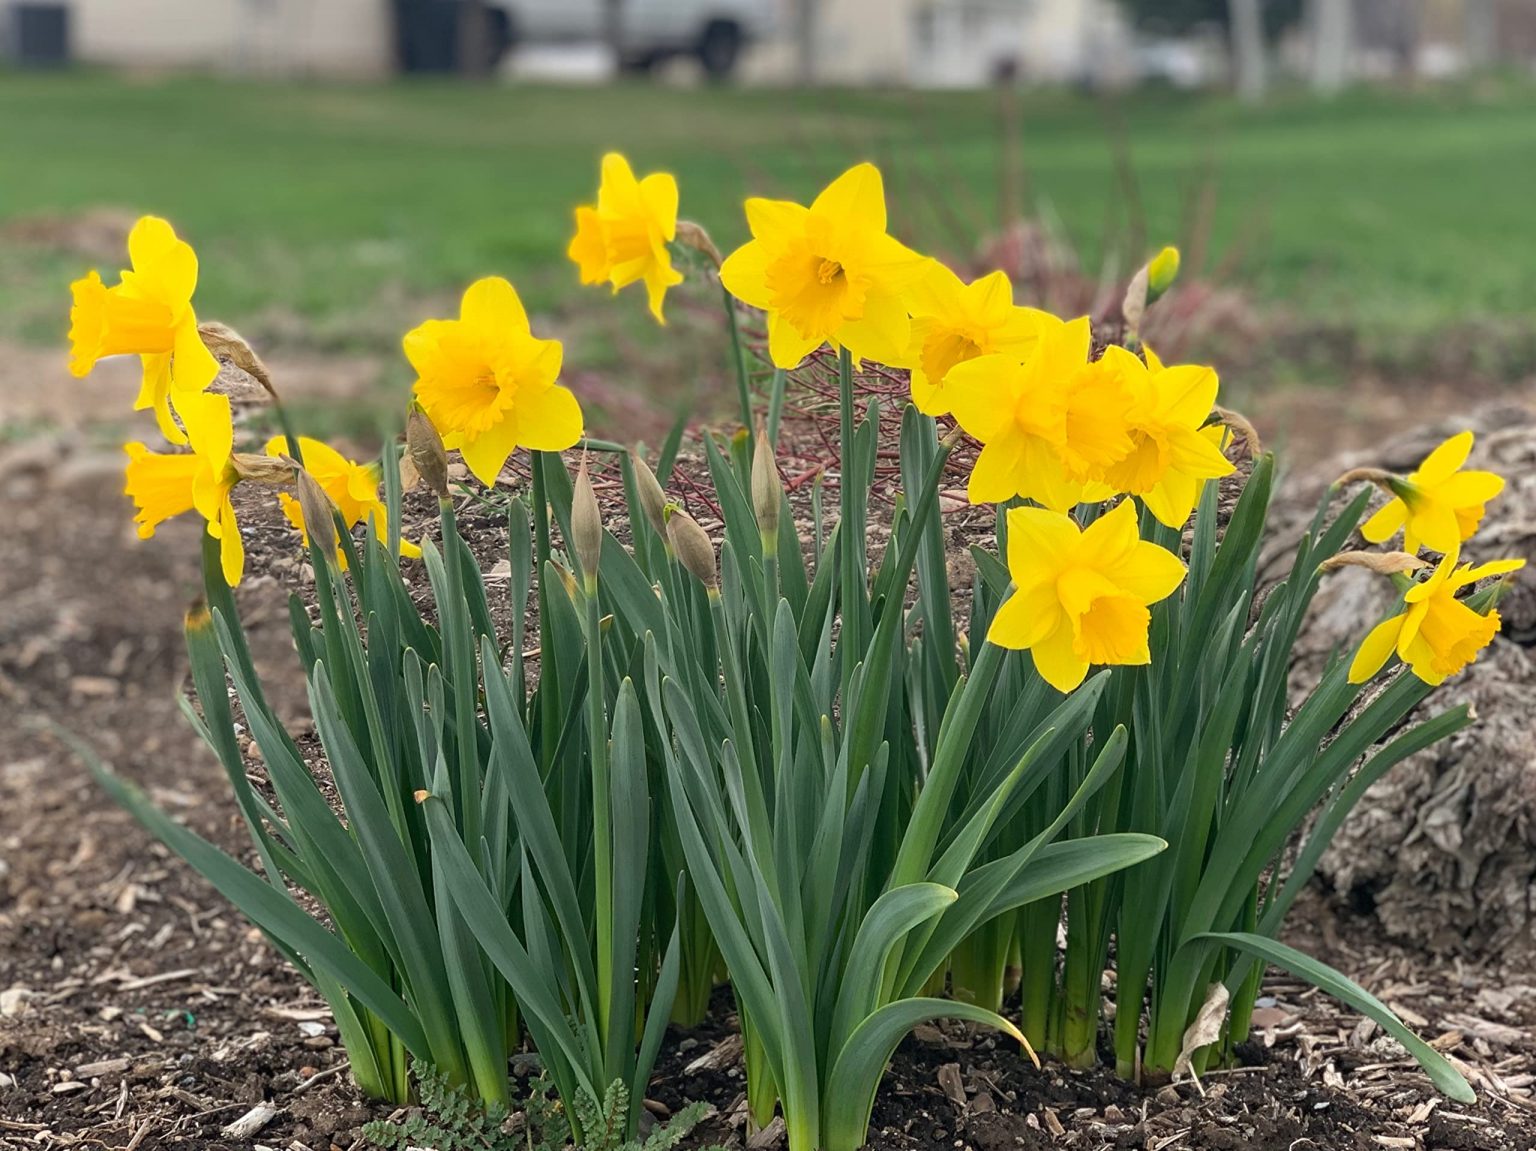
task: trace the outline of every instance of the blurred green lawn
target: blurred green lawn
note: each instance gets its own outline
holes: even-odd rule
[[[428,300],[448,299],[470,277],[493,272],[512,276],[536,308],[562,310],[579,287],[564,254],[572,206],[593,193],[599,152],[619,147],[643,170],[666,167],[680,177],[683,215],[704,222],[724,248],[745,238],[739,200],[747,193],[805,196],[855,158],[873,158],[886,166],[894,225],[916,244],[951,253],[997,225],[1000,154],[996,94],[463,86],[444,82],[384,86],[265,85],[193,78],[138,80],[90,74],[0,75],[0,229],[11,219],[104,206],[169,215],[202,253],[201,313],[320,346],[384,348]],[[1360,94],[1326,104],[1290,97],[1257,111],[1220,99],[1152,94],[1105,103],[1061,93],[1022,97],[1022,140],[1031,208],[1052,213],[1094,269],[1108,228],[1127,219],[1108,123],[1122,121],[1151,245],[1184,238],[1197,188],[1214,178],[1212,260],[1237,259],[1227,275],[1295,314],[1355,325],[1386,341],[1476,322],[1536,327],[1536,87],[1511,83],[1474,91]],[[6,243],[0,230],[0,333],[57,338],[65,281],[79,270],[80,255]]]

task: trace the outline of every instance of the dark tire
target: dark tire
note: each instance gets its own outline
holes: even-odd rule
[[[735,71],[743,44],[742,30],[736,23],[728,21],[714,21],[707,25],[701,36],[697,50],[698,59],[708,77],[716,82],[728,80]]]
[[[498,69],[517,44],[517,30],[514,16],[509,10],[503,7],[493,5],[488,8],[490,39],[488,47],[489,64],[492,71]]]

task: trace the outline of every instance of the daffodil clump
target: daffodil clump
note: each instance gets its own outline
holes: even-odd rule
[[[364,1090],[403,1102],[411,1059],[488,1100],[506,1100],[508,1051],[527,1038],[538,1050],[576,1128],[615,1080],[627,1085],[631,1136],[667,1021],[698,1023],[722,977],[738,1005],[752,1122],[783,1116],[791,1151],[852,1151],[863,1144],[883,1069],[901,1037],[925,1019],[958,1017],[1012,1036],[1024,1058],[1094,1063],[1104,1036],[1125,1076],[1200,1075],[1244,1038],[1265,963],[1287,967],[1380,1022],[1454,1099],[1471,1095],[1457,1071],[1358,986],[1275,938],[1328,839],[1371,780],[1471,718],[1420,710],[1431,690],[1496,640],[1498,583],[1520,560],[1459,561],[1500,481],[1465,467],[1471,436],[1454,438],[1409,476],[1355,472],[1329,493],[1283,582],[1259,596],[1256,573],[1275,469],[1245,421],[1222,408],[1211,367],[1166,363],[1135,337],[1146,309],[1175,286],[1178,252],[1165,249],[1130,281],[1119,344],[1100,345],[1093,322],[1022,307],[1000,271],[969,281],[890,235],[880,172],[860,163],[810,203],[748,199],[749,242],[723,258],[700,227],[678,218],[677,182],[605,156],[596,204],[578,207],[568,252],[585,284],[643,284],[659,321],[682,247],[705,256],[724,288],[741,425],[697,432],[713,498],[690,509],[670,483],[682,429],[656,454],[590,436],[579,399],[561,380],[561,343],[538,335],[512,284],[493,275],[467,287],[457,318],[427,320],[403,338],[414,374],[403,443],[362,464],[287,428],[257,456],[238,453],[210,348],[275,388],[248,345],[191,313],[196,259],[160,220],[139,225],[121,285],[77,282],[71,363],[81,372],[103,354],[138,353],[169,452],[130,443],[127,482],[142,535],[188,511],[205,520],[206,605],[190,613],[187,632],[204,733],[225,766],[263,867],[254,873],[164,816],[127,782],[100,771],[115,795],[240,906],[327,997]],[[293,612],[295,645],[340,811],[266,701],[235,608],[245,484],[267,489],[309,553],[314,582]],[[778,418],[803,359],[827,344],[838,354],[837,518],[826,532],[786,492],[776,461]],[[1299,699],[1289,681],[1295,639],[1324,571],[1355,562],[1391,575],[1403,602]],[[970,586],[956,589],[940,493],[963,458],[968,499],[991,508],[996,539],[974,541]],[[488,488],[507,510],[506,579],[491,587],[457,527],[458,502]],[[887,533],[869,532],[880,426],[899,427],[901,493]],[[415,484],[437,495],[440,542],[406,543],[401,494]],[[893,412],[859,387],[863,362],[908,373],[912,402]],[[232,696],[258,744],[274,799],[252,789],[235,733]],[[401,573],[417,554],[433,596],[423,610]],[[1404,532],[1406,552],[1346,551],[1356,530],[1377,544]],[[1393,500],[1366,520],[1370,489],[1341,495],[1357,479],[1386,488]],[[764,313],[765,346],[744,339],[743,310]],[[451,484],[447,453],[458,452],[475,484]],[[1190,1025],[1226,1005],[1217,1039]]]

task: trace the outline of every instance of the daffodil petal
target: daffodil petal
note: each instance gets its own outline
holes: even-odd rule
[[[998,438],[1011,423],[1011,403],[1019,385],[1020,366],[1016,360],[1006,355],[986,355],[954,365],[945,377],[945,390],[951,414],[967,433],[984,444]]]
[[[1406,504],[1400,499],[1394,498],[1366,520],[1360,529],[1361,534],[1368,542],[1382,543],[1393,537],[1406,523],[1408,516]]]
[[[1160,403],[1169,421],[1190,428],[1198,428],[1212,412],[1219,390],[1219,380],[1216,372],[1207,366],[1181,365],[1160,370],[1154,376],[1154,385],[1160,397]]]
[[[871,360],[892,367],[906,367],[910,338],[910,323],[904,302],[895,295],[874,295],[867,301],[863,318],[844,324],[837,332],[838,340],[845,344],[856,358]]]
[[[1183,473],[1170,471],[1159,483],[1141,497],[1144,504],[1154,517],[1166,526],[1182,530],[1199,501],[1203,482]]]
[[[772,295],[767,282],[767,268],[773,256],[769,248],[763,241],[753,240],[735,250],[723,262],[719,272],[722,284],[731,295],[751,306],[766,309],[771,302]]]
[[[472,439],[465,439],[459,445],[459,450],[466,465],[479,481],[487,487],[494,486],[509,457],[519,442],[519,419],[517,413],[508,413],[503,419]]]
[[[1466,586],[1482,580],[1511,573],[1523,569],[1526,565],[1526,560],[1519,558],[1508,558],[1483,563],[1479,565],[1466,568],[1456,574],[1453,581],[1457,587]]]
[[[1474,470],[1457,473],[1446,479],[1436,492],[1437,499],[1446,503],[1459,506],[1488,502],[1498,496],[1506,486],[1504,478],[1492,472]]]
[[[1453,508],[1437,501],[1422,510],[1413,510],[1409,516],[1405,530],[1405,545],[1409,551],[1417,551],[1420,546],[1426,546],[1434,551],[1446,553],[1455,549],[1461,541],[1461,526]]]
[[[461,321],[476,328],[522,333],[529,332],[529,321],[523,305],[513,285],[503,277],[486,277],[472,283],[463,294],[460,313]]]
[[[174,308],[184,307],[189,303],[195,291],[198,275],[197,257],[191,246],[178,238],[172,226],[163,218],[147,216],[138,220],[130,232],[127,245],[131,262],[141,284],[153,283],[158,287],[154,295],[164,303]]]
[[[987,641],[1012,650],[1028,649],[1041,642],[1054,631],[1063,626],[1065,619],[1053,590],[1048,584],[1041,584],[1028,591],[1016,591],[1000,606],[989,627]]]
[[[205,345],[198,330],[195,317],[189,309],[176,329],[170,367],[170,384],[177,392],[200,391],[212,384],[219,374],[220,363]]]
[[[1433,450],[1424,460],[1414,474],[1416,482],[1426,485],[1442,482],[1463,466],[1469,456],[1474,443],[1473,432],[1464,431],[1449,438]]]
[[[231,499],[226,495],[223,502],[219,522],[219,536],[221,569],[228,586],[234,587],[238,585],[242,577],[245,558],[243,543]]]
[[[775,366],[787,370],[798,366],[808,354],[826,341],[819,335],[805,336],[789,321],[780,314],[770,313],[768,320],[770,357]]]
[[[221,473],[227,464],[233,448],[233,432],[230,400],[225,396],[214,392],[194,391],[186,393],[174,392],[171,403],[186,429],[188,441],[196,453],[206,459],[211,470],[216,474]]]
[[[570,390],[557,384],[533,394],[519,395],[516,409],[518,446],[541,451],[562,451],[575,445],[583,435],[583,415],[578,401]]]
[[[932,260],[908,292],[908,302],[914,316],[952,315],[960,309],[966,287],[954,272],[938,260]]]
[[[1364,683],[1378,673],[1396,649],[1397,637],[1406,615],[1398,615],[1384,621],[1372,629],[1363,641],[1352,662],[1348,675],[1349,682],[1353,684]]]
[[[1062,693],[1069,693],[1081,685],[1089,669],[1089,663],[1076,653],[1071,627],[1061,626],[1043,640],[1030,649],[1036,669],[1046,682]]]
[[[1213,441],[1195,431],[1182,428],[1175,428],[1169,438],[1172,455],[1172,467],[1178,471],[1190,476],[1203,479],[1215,479],[1231,474],[1235,471],[1235,466]]]
[[[834,223],[845,227],[852,226],[884,232],[887,226],[887,220],[882,178],[878,169],[871,163],[859,163],[846,171],[823,190],[813,202],[810,209],[812,213],[829,217]]]
[[[971,472],[968,483],[968,498],[972,504],[1003,502],[1018,494],[1018,464],[1024,449],[1024,438],[1016,434],[1001,437],[983,445]]]
[[[658,172],[649,175],[639,181],[639,193],[645,209],[661,228],[664,238],[669,241],[675,236],[679,199],[678,185],[675,177],[669,173]]]
[[[1081,534],[1076,523],[1070,516],[1043,508],[1027,507],[1008,508],[1006,515],[1008,565],[1014,582],[1022,587],[1031,583],[1039,570],[1048,569],[1060,563],[1079,541]]]

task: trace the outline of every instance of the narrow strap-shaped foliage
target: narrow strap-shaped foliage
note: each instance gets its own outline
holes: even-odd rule
[[[1461,1073],[1443,1056],[1408,1029],[1385,1004],[1331,967],[1271,938],[1250,933],[1226,932],[1205,934],[1192,939],[1190,943],[1214,942],[1247,952],[1306,980],[1370,1018],[1407,1049],[1429,1076],[1436,1088],[1448,1097],[1463,1104],[1475,1103],[1476,1095]]]

